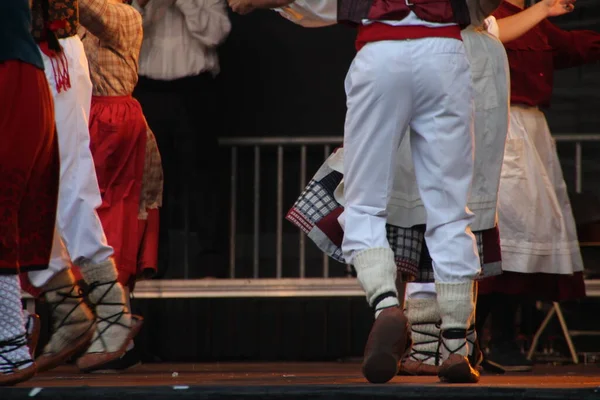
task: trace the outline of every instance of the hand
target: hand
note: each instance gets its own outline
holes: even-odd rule
[[[254,11],[255,7],[252,2],[251,0],[228,0],[229,5],[232,9],[235,12],[242,15],[247,14],[253,11]]]
[[[548,17],[554,17],[566,14],[572,12],[574,9],[576,0],[543,0],[543,4],[547,7],[547,11]]]

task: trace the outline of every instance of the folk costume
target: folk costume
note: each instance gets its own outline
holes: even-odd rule
[[[480,27],[472,25],[461,32],[471,65],[476,107],[475,126],[475,164],[474,181],[468,208],[477,210],[473,228],[477,241],[482,267],[479,279],[501,273],[500,251],[496,218],[496,203],[504,143],[508,126],[508,67],[505,52],[500,42]],[[426,219],[424,207],[419,195],[411,157],[410,138],[406,137],[401,144],[396,160],[396,175],[390,201],[388,205],[387,238],[394,253],[398,274],[402,274],[405,281],[434,282],[432,262],[423,239]],[[343,149],[337,149],[316,174],[287,216],[288,220],[300,227],[321,249],[338,261],[345,262],[340,247],[344,233],[337,219],[343,209]],[[437,304],[434,283],[408,283],[407,315],[412,328],[413,347],[410,356],[402,362],[400,373],[421,374],[437,374],[439,363],[438,341],[439,331],[439,311]],[[487,31],[496,35],[497,27],[493,18],[488,18],[485,23]],[[473,12],[472,20],[482,26],[482,12]],[[470,5],[472,10],[481,10],[477,5]],[[469,333],[474,336],[474,330],[472,325]],[[416,296],[409,295],[416,292]]]
[[[407,128],[411,127],[411,144],[418,186],[427,214],[425,237],[433,260],[442,324],[443,364],[438,373],[442,380],[453,382],[477,382],[480,376],[470,365],[468,359],[467,331],[474,316],[473,280],[480,274],[480,261],[475,239],[469,227],[475,216],[466,208],[473,170],[472,121],[473,116],[470,72],[459,25],[468,26],[470,18],[465,2],[414,3],[409,6],[404,2],[365,2],[339,1],[337,11],[337,21],[358,24],[357,55],[345,80],[348,110],[344,137],[343,194],[345,207],[343,211],[332,202],[315,199],[318,211],[338,221],[342,227],[340,257],[355,267],[359,280],[377,316],[366,346],[363,373],[370,382],[386,382],[396,374],[399,355],[405,351],[407,321],[400,307],[395,283],[397,267],[387,236],[387,208],[394,180],[396,154]],[[316,181],[341,179],[341,171],[322,175]],[[324,190],[315,194],[329,196]]]
[[[499,222],[502,247],[504,275],[481,286],[481,293],[500,292],[511,294],[527,294],[540,299],[559,301],[583,297],[585,293],[582,276],[583,267],[573,215],[557,152],[544,115],[539,109],[550,105],[554,70],[578,66],[600,59],[600,33],[589,31],[565,31],[558,28],[549,21],[545,20],[521,37],[505,44],[510,64],[511,80],[511,106],[510,121],[499,194]],[[494,14],[498,20],[518,13],[523,10],[505,0]]]
[[[33,0],[34,34],[44,55],[48,79],[58,107],[57,118],[61,159],[61,178],[57,224],[50,267],[47,271],[29,274],[25,280],[28,291],[35,295],[41,295],[51,306],[53,332],[50,341],[36,360],[39,371],[48,370],[65,362],[73,356],[87,349],[87,353],[78,360],[78,366],[84,371],[92,371],[113,360],[120,358],[139,326],[135,324],[131,327],[131,319],[122,287],[118,282],[112,247],[108,246],[102,225],[96,209],[102,204],[91,151],[88,127],[92,89],[88,65],[81,40],[76,34],[79,28],[78,2],[70,0]],[[88,290],[84,293],[76,282],[76,274],[85,281]],[[94,307],[95,316],[83,300],[84,295]]]
[[[27,0],[0,1],[0,94],[0,134],[2,144],[0,148],[0,195],[3,210],[0,225],[0,386],[13,384],[29,379],[35,374],[36,368],[27,345],[25,322],[21,301],[21,289],[18,273],[47,268],[50,258],[55,225],[59,175],[59,164],[58,145],[55,134],[53,102],[44,72],[44,65],[38,48],[31,34],[31,14]]]
[[[575,223],[555,144],[541,109],[550,106],[554,70],[578,66],[600,59],[600,33],[589,31],[564,31],[545,19],[522,36],[505,44],[510,64],[511,82],[511,112],[499,193],[499,221],[504,273],[480,284],[480,302],[488,302],[491,308],[492,336],[486,364],[507,371],[526,371],[532,368],[532,362],[525,359],[516,343],[514,321],[521,298],[526,297],[537,300],[558,301],[572,300],[585,296],[582,262]],[[499,20],[520,13],[523,9],[505,0],[494,14]]]
[[[98,370],[123,356],[140,329],[142,322],[140,317],[132,318],[123,287],[138,271],[138,251],[140,240],[138,219],[149,131],[139,105],[131,96],[137,77],[137,60],[142,36],[141,17],[132,7],[119,1],[95,0],[80,0],[79,5],[81,26],[79,32],[89,62],[92,93],[89,124],[90,144],[102,200],[98,213],[108,240],[114,248],[114,258],[118,269],[106,270],[81,268],[82,275],[95,272],[104,275],[89,280],[102,282],[97,285],[92,284],[88,299],[94,304],[99,302],[103,307],[96,306],[96,327],[92,341],[84,356],[77,360],[78,367],[87,373]]]
[[[92,156],[89,147],[89,136],[88,125],[92,86],[89,75],[89,68],[81,41],[77,35],[79,21],[77,0],[32,0],[33,25],[32,33],[42,53],[46,75],[55,105],[55,117],[61,162],[59,193],[56,229],[51,259],[47,270],[22,275],[23,287],[34,296],[41,296],[52,305],[53,336],[37,361],[39,371],[45,371],[65,362],[73,353],[85,350],[93,336],[94,319],[91,312],[83,302],[70,272],[71,260],[85,269],[94,268],[114,268],[111,264],[113,249],[108,245],[96,210],[101,202]],[[63,322],[73,306],[77,310],[72,313],[67,327]],[[67,299],[59,294],[70,292],[74,297]]]
[[[475,120],[475,165],[472,189],[468,207],[473,210],[476,216],[472,229],[478,240],[482,269],[478,282],[484,282],[486,277],[497,276],[502,272],[500,244],[497,222],[498,190],[508,123],[509,74],[506,53],[498,38],[498,26],[494,17],[485,19],[485,30],[472,25],[461,32],[469,58],[475,94],[476,113]],[[400,373],[415,375],[429,375],[436,374],[440,356],[437,338],[439,334],[439,316],[434,283],[429,283],[408,283],[406,304],[407,314],[411,327],[413,344],[410,354],[402,361]],[[402,146],[398,156],[397,180],[394,188],[403,188],[393,193],[389,206],[388,225],[412,226],[412,230],[420,228],[413,216],[423,208],[418,206],[418,193],[412,197],[406,195],[410,193],[411,174],[410,151],[407,146]],[[471,346],[472,363],[479,365],[483,359],[478,348],[475,320],[469,328],[469,342]],[[417,281],[427,282],[431,279],[421,275],[430,268],[430,261],[425,257],[427,268],[418,268]]]

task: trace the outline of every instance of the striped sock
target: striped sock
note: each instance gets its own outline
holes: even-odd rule
[[[24,316],[21,301],[20,281],[17,275],[0,275],[0,373],[11,373],[16,369],[20,369],[30,366],[32,362],[27,345]]]

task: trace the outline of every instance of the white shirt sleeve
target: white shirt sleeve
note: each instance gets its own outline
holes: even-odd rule
[[[293,22],[304,27],[313,27],[311,28],[322,27],[332,25],[337,23],[337,0],[297,0],[286,7],[275,9],[280,15]]]
[[[489,33],[499,39],[499,26],[495,17],[494,16],[490,16],[484,20],[484,27],[487,31]]]
[[[141,7],[136,0],[132,1],[132,6],[142,15],[143,19],[143,26],[146,27],[158,21],[164,17],[168,8],[174,4],[175,0],[153,0],[148,2],[145,7]]]
[[[184,17],[186,27],[191,35],[200,43],[204,46],[210,47],[214,47],[220,44],[228,35],[231,29],[231,24],[227,14],[225,1],[221,0],[175,0],[174,4]]]

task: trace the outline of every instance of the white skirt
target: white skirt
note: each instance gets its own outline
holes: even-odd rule
[[[536,108],[513,105],[510,112],[510,121],[500,183],[498,213],[503,265],[503,270],[524,273],[572,274],[584,270],[578,242],[575,224],[567,191],[554,141],[550,133],[544,114]]]

